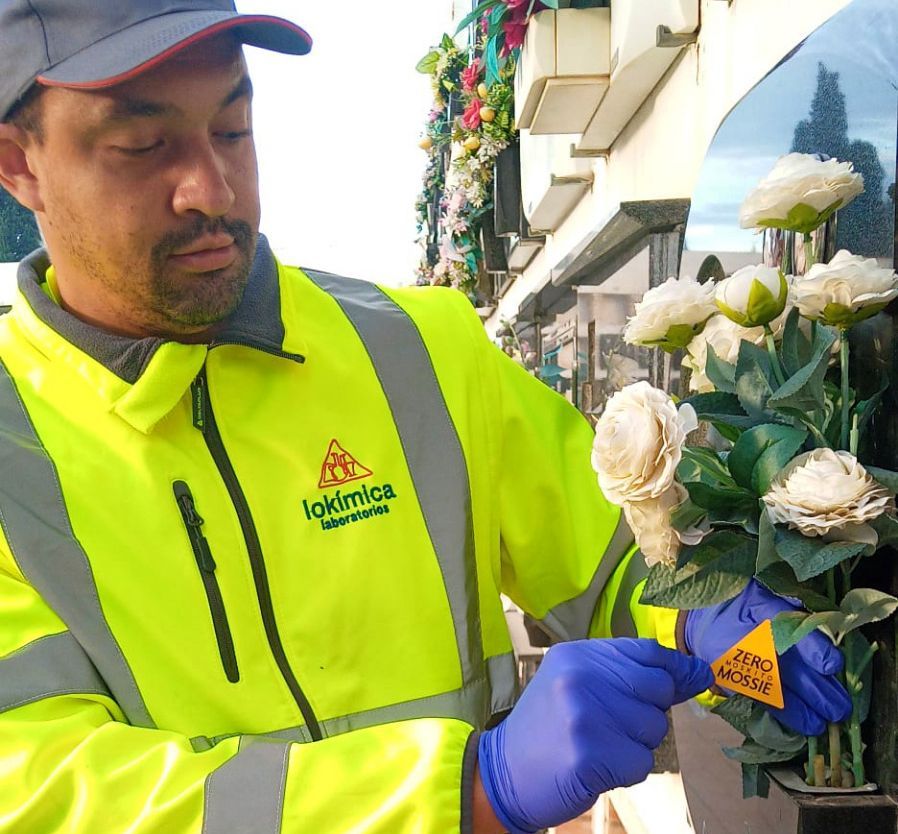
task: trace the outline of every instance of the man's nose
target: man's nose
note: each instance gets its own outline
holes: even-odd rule
[[[209,141],[205,141],[191,147],[181,166],[173,198],[173,208],[176,214],[186,214],[192,212],[198,212],[210,217],[219,217],[228,214],[235,201],[235,194],[228,181],[226,164]]]

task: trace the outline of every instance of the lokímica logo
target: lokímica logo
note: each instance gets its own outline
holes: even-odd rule
[[[324,493],[318,500],[304,499],[302,503],[307,520],[318,521],[322,530],[329,531],[388,514],[390,510],[389,502],[397,498],[393,485],[388,483],[377,485],[361,484],[345,490],[344,485],[374,477],[373,471],[364,466],[334,438],[330,443],[322,466],[318,488],[334,490]]]

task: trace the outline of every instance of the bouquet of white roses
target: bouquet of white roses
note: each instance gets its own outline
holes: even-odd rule
[[[895,504],[898,473],[859,463],[858,447],[882,399],[885,383],[873,395],[861,400],[849,376],[849,329],[898,297],[898,274],[843,250],[827,264],[817,264],[795,278],[771,266],[746,267],[717,284],[672,279],[645,294],[624,334],[629,342],[685,352],[683,365],[691,370],[691,396],[681,402],[641,381],[612,396],[596,427],[592,462],[605,496],[622,507],[650,569],[642,599],[645,603],[681,609],[703,608],[737,596],[753,577],[780,596],[800,601],[804,608],[779,615],[771,623],[776,649],[781,655],[814,629],[823,629],[846,655],[843,682],[852,699],[853,713],[847,726],[831,725],[824,737],[805,739],[776,724],[757,702],[735,695],[715,709],[747,738],[743,746],[725,751],[744,765],[747,792],[764,792],[760,765],[793,760],[807,752],[808,784],[848,787],[865,783],[861,726],[870,709],[871,661],[876,650],[858,628],[891,615],[898,607],[898,599],[875,589],[852,586],[858,565],[881,548],[898,544]],[[743,224],[787,229],[806,236],[864,188],[847,163],[793,154],[783,158],[742,207]],[[713,427],[713,444],[688,445],[687,436],[703,421]]]

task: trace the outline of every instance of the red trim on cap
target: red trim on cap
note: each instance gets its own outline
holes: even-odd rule
[[[177,43],[145,62],[130,70],[110,78],[87,82],[65,82],[48,79],[43,76],[38,76],[35,81],[43,86],[82,89],[100,89],[113,86],[128,81],[165,61],[178,52],[204,39],[226,30],[254,23],[268,23],[290,29],[305,39],[310,49],[313,40],[302,28],[284,19],[261,15],[243,15],[213,25],[196,33]]]

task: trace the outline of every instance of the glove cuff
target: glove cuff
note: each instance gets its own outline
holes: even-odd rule
[[[521,827],[512,820],[500,795],[501,790],[508,790],[513,792],[513,788],[507,778],[503,778],[504,762],[501,751],[504,732],[504,722],[494,728],[483,732],[478,739],[478,761],[480,777],[487,798],[498,820],[510,834],[534,834],[539,828]]]

